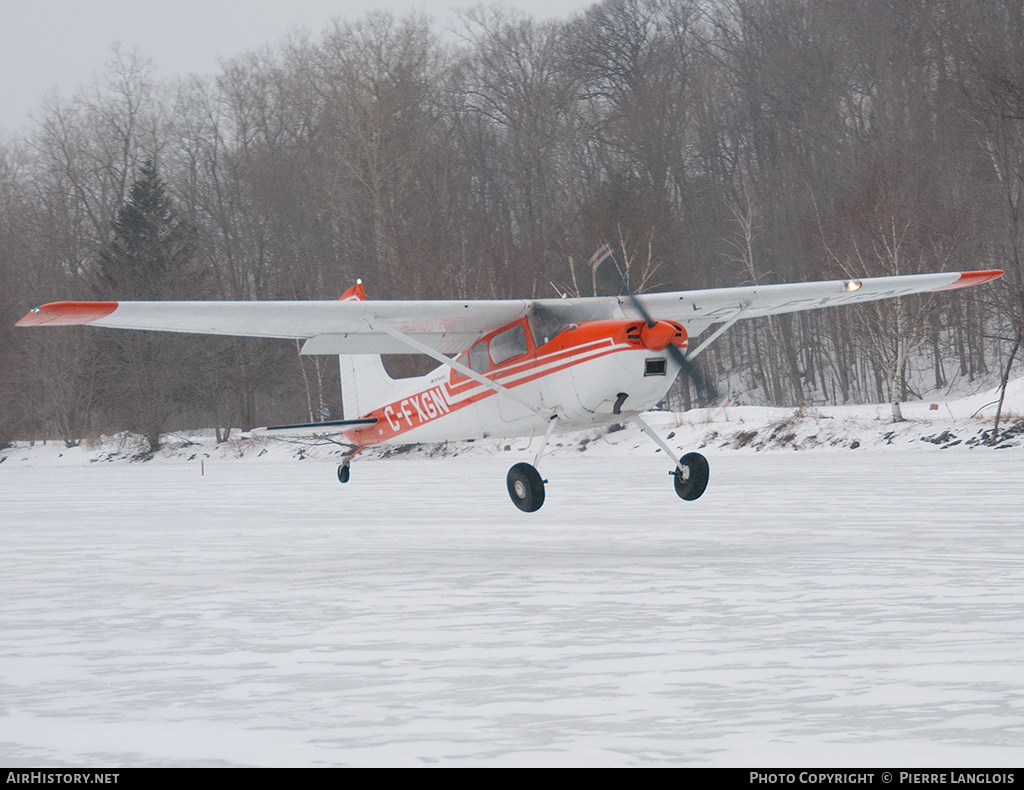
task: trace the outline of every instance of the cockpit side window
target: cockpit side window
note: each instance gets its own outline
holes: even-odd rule
[[[527,353],[528,348],[524,325],[520,323],[492,337],[490,341],[490,355],[495,365],[499,365],[506,361]]]
[[[521,322],[489,338],[478,342],[467,351],[460,355],[457,359],[476,373],[485,373],[493,367],[528,353],[530,349],[526,326]],[[461,375],[453,371],[452,376]]]

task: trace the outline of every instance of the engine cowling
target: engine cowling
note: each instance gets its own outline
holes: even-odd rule
[[[653,351],[660,351],[666,348],[671,343],[681,347],[685,346],[687,339],[685,329],[675,323],[658,320],[651,326],[645,322],[641,329],[641,340],[644,346]]]

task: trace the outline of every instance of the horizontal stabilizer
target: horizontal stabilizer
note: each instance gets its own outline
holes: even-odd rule
[[[360,419],[329,421],[317,423],[298,424],[257,428],[252,430],[252,435],[327,435],[339,433],[356,428],[374,425],[378,422],[378,418],[364,418]]]

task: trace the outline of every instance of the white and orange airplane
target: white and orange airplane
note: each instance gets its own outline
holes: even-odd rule
[[[338,468],[339,481],[348,483],[352,458],[366,446],[499,437],[544,436],[533,464],[517,463],[508,473],[507,484],[512,503],[527,513],[541,508],[545,497],[544,481],[536,467],[553,432],[565,433],[631,419],[672,458],[676,453],[643,421],[641,414],[662,401],[680,371],[692,377],[698,389],[709,390],[691,361],[738,320],[966,287],[997,279],[1003,271],[990,270],[753,286],[622,296],[550,299],[391,301],[367,301],[361,281],[337,301],[187,301],[55,302],[32,309],[17,326],[87,325],[108,328],[303,340],[302,355],[339,355],[344,420],[261,429],[269,434],[342,434],[351,448]],[[698,499],[708,485],[709,467],[702,454],[691,452],[680,457],[673,472],[676,492],[684,500]],[[441,364],[423,377],[395,380],[384,370],[381,354],[423,353]],[[717,325],[695,349],[689,351],[689,341]],[[595,267],[611,254],[606,246],[590,262]]]

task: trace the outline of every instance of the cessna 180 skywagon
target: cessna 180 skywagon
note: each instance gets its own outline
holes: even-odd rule
[[[631,419],[672,458],[676,454],[640,417],[663,399],[680,371],[691,377],[699,390],[711,391],[691,361],[738,320],[973,286],[999,278],[1001,270],[943,273],[602,297],[506,300],[368,301],[360,282],[337,301],[238,301],[54,302],[31,310],[17,326],[87,325],[110,328],[304,340],[302,355],[339,355],[344,420],[264,429],[269,434],[342,434],[350,448],[338,469],[339,481],[348,483],[353,456],[370,445],[421,443],[493,437],[544,436],[533,464],[519,463],[510,468],[506,481],[513,504],[527,512],[539,510],[545,499],[544,481],[536,468],[552,434],[576,431]],[[702,454],[683,454],[672,471],[676,493],[685,501],[699,498],[708,484],[709,466]],[[434,371],[414,379],[392,379],[384,369],[381,354],[422,353],[441,363]],[[590,261],[595,268],[612,253],[606,245]],[[717,324],[716,328],[692,351],[688,342]]]

